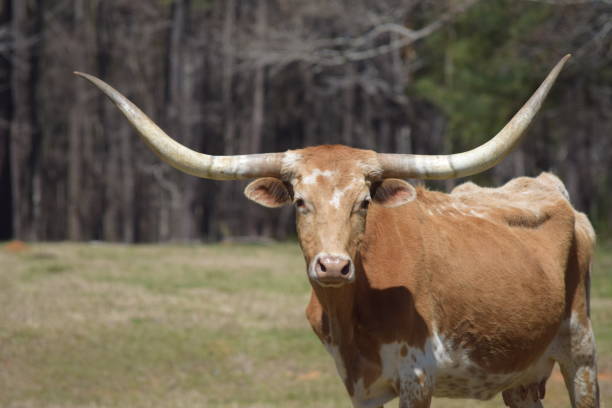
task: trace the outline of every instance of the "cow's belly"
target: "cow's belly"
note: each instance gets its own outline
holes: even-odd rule
[[[433,386],[433,397],[458,398],[467,398],[484,400],[489,399],[504,390],[518,386],[539,383],[550,376],[554,363],[551,357],[550,347],[530,365],[519,371],[504,373],[491,373],[470,359],[468,351],[450,347],[438,337],[433,337],[427,340],[424,349],[412,347],[400,342],[382,345],[379,351],[380,361],[380,377],[366,386],[362,377],[356,375],[357,381],[350,386],[352,393],[351,398],[354,406],[360,408],[379,407],[399,395],[404,384],[428,384]],[[346,381],[347,377],[346,367],[337,348],[328,344],[327,349],[334,358],[340,376]],[[416,387],[414,392],[422,392]]]
[[[501,391],[518,386],[539,383],[549,376],[554,364],[551,359],[543,357],[536,363],[520,372],[504,373],[490,373],[475,364],[464,362],[454,366],[444,366],[439,368],[436,373],[434,392],[434,397],[457,398],[469,398],[483,400],[491,399]]]
[[[484,400],[491,398],[503,390],[522,385],[538,383],[549,376],[554,363],[548,350],[535,361],[523,370],[506,373],[492,373],[486,370],[470,359],[467,351],[458,349],[450,349],[438,338],[432,338],[427,341],[424,351],[419,348],[411,348],[401,343],[386,344],[381,347],[380,354],[382,366],[382,376],[372,385],[377,387],[369,390],[360,389],[362,395],[357,396],[367,397],[388,395],[389,388],[393,390],[395,395],[399,395],[401,384],[405,383],[410,384],[421,382],[430,384],[433,388],[433,397],[458,398],[468,398]]]
[[[411,394],[421,392],[420,387],[427,386],[433,388],[433,397],[458,398],[489,399],[501,391],[521,382],[525,376],[526,372],[517,372],[498,374],[491,374],[474,362],[470,360],[468,354],[457,350],[449,352],[434,346],[433,341],[428,340],[424,350],[417,348],[411,348],[401,343],[395,343],[383,345],[380,351],[381,362],[383,367],[380,383],[394,384],[398,395],[402,391]]]
[[[435,335],[427,344],[425,354],[429,353],[434,364],[433,370],[434,374],[434,397],[469,398],[485,400],[491,398],[503,390],[517,386],[538,383],[549,376],[554,364],[549,346],[544,353],[523,369],[518,371],[498,373],[493,373],[485,369],[470,359],[469,351],[461,348],[453,348]]]

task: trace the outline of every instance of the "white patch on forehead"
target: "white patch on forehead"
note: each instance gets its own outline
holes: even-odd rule
[[[329,202],[330,204],[331,205],[337,209],[340,207],[340,201],[344,194],[346,189],[341,189],[335,188],[332,197]]]
[[[335,171],[327,170],[323,170],[323,171],[317,168],[318,169],[315,169],[309,174],[303,177],[302,182],[305,184],[315,184],[318,176],[327,177],[331,177],[335,175],[336,173]]]
[[[358,178],[353,177],[350,184],[346,185],[344,188],[340,188],[336,187],[333,192],[329,204],[335,208],[338,209],[340,208],[340,202],[342,198],[345,194],[352,186],[360,181]]]

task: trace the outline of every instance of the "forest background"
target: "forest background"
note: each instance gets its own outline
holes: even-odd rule
[[[325,143],[338,143],[385,152],[439,154],[468,150],[492,137],[533,92],[552,66],[566,53],[574,54],[519,148],[497,167],[473,178],[479,184],[497,186],[513,177],[553,170],[566,184],[576,208],[589,214],[601,237],[610,235],[612,196],[612,0],[536,1],[519,0],[251,0],[0,0],[0,239],[140,242],[212,240],[258,237],[284,239],[293,235],[292,209],[266,210],[242,197],[243,182],[208,181],[185,175],[160,162],[141,142],[118,111],[98,91],[71,73],[77,70],[100,76],[135,102],[177,140],[193,149],[211,154],[273,152]],[[431,188],[446,190],[463,180],[428,183]]]

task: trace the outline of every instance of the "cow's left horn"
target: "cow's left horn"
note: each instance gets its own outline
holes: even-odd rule
[[[525,104],[496,136],[487,142],[472,150],[462,153],[447,155],[422,155],[400,154],[387,154],[379,153],[378,158],[383,171],[383,177],[390,178],[448,179],[472,175],[486,170],[496,165],[513,149],[520,140],[521,136],[536,114],[566,61],[570,58],[569,54],[560,60],[537,90]]]
[[[76,72],[74,73],[87,79],[97,87],[112,100],[142,137],[147,145],[163,160],[172,166],[186,173],[203,178],[220,180],[245,179],[263,177],[280,177],[283,153],[274,153],[228,156],[212,156],[196,152],[182,145],[171,138],[128,99],[105,82],[91,75]]]

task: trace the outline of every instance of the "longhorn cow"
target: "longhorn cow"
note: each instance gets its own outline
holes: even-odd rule
[[[266,207],[295,206],[298,237],[306,262],[306,271],[313,290],[306,314],[314,331],[333,358],[354,407],[378,407],[398,396],[400,407],[429,407],[432,397],[488,399],[501,392],[505,403],[512,408],[541,407],[545,386],[555,362],[559,364],[574,408],[598,407],[598,391],[594,341],[589,314],[589,271],[595,236],[587,217],[573,209],[562,181],[547,172],[536,178],[520,177],[495,190],[466,183],[445,194],[410,185],[403,178],[444,179],[468,176],[493,167],[512,150],[539,108],[569,55],[559,62],[529,100],[495,137],[471,151],[443,156],[384,154],[337,145],[324,145],[279,153],[213,157],[193,151],[171,139],[131,102],[100,79],[78,72],[107,95],[138,131],[148,146],[164,161],[184,172],[211,180],[256,179],[244,189],[246,197]]]

